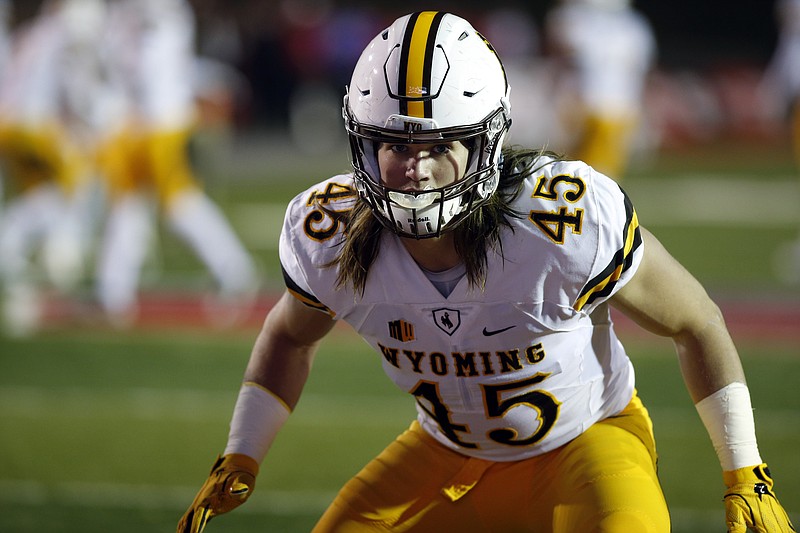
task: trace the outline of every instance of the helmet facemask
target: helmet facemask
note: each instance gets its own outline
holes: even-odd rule
[[[401,236],[417,238],[436,237],[454,228],[495,193],[499,180],[500,150],[510,123],[508,94],[509,90],[500,61],[486,41],[464,20],[449,14],[426,12],[401,18],[372,42],[360,59],[344,102],[343,113],[350,142],[350,155],[357,191],[383,225]],[[469,149],[468,165],[464,175],[448,186],[415,191],[391,189],[383,185],[376,152],[382,144],[433,144],[461,142]],[[433,55],[439,62],[425,65],[431,70],[427,86],[418,89],[410,96],[400,94],[405,87],[397,84],[398,73],[405,67],[399,51],[405,44],[392,41],[393,37],[409,40],[411,32],[410,27],[417,16],[439,17],[438,34],[432,29],[428,40],[436,45]],[[415,104],[427,106],[423,117],[412,109]],[[388,57],[376,68],[377,58]]]

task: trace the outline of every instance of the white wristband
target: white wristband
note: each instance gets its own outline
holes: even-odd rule
[[[711,438],[714,447],[724,471],[729,471],[762,463],[757,444],[754,421],[749,391],[744,383],[734,382],[698,402],[695,406]]]
[[[248,455],[261,464],[278,432],[290,415],[291,411],[287,405],[278,397],[266,389],[253,382],[246,382],[241,387],[234,410],[230,425],[230,430],[227,445],[224,451],[225,455],[234,453]]]

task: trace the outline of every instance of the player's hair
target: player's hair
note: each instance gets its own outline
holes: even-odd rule
[[[537,170],[534,166],[539,156],[543,154],[560,160],[560,155],[547,151],[512,147],[503,149],[498,190],[486,203],[467,217],[453,229],[455,248],[466,268],[466,274],[471,288],[483,288],[485,284],[489,249],[503,256],[501,236],[502,227],[513,229],[510,218],[523,218],[527,214],[514,211],[511,204],[521,191],[526,177]],[[380,250],[381,233],[386,229],[374,215],[366,201],[356,201],[353,209],[343,213],[337,213],[337,218],[344,222],[345,238],[335,259],[327,267],[338,266],[337,286],[342,287],[351,284],[356,293],[363,294],[369,271]]]

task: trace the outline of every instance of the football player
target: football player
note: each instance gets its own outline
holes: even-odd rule
[[[624,177],[634,151],[634,136],[642,121],[642,106],[647,78],[655,62],[657,45],[651,25],[643,15],[632,8],[630,0],[561,0],[546,18],[545,31],[547,53],[554,61],[556,68],[559,111],[563,129],[570,145],[569,153],[605,174],[620,180]]]
[[[648,330],[674,339],[689,391],[722,463],[729,531],[791,531],[787,515],[776,499],[773,481],[758,451],[748,389],[736,350],[719,310],[696,281],[639,222],[631,201],[614,181],[581,162],[562,160],[552,154],[502,147],[510,122],[509,89],[503,67],[491,46],[465,19],[444,12],[419,12],[401,17],[369,43],[355,68],[342,110],[350,142],[353,173],[332,177],[299,194],[289,205],[279,244],[287,290],[268,315],[252,352],[234,410],[226,448],[178,526],[178,532],[200,532],[208,520],[241,504],[252,494],[261,461],[298,400],[320,341],[339,319],[348,323],[369,343],[392,382],[415,399],[418,416],[411,426],[343,487],[314,529],[315,533],[399,531],[669,532],[671,522],[656,472],[656,452],[650,416],[635,390],[633,367],[614,330],[608,309],[612,304]]]
[[[220,209],[202,189],[188,156],[188,143],[195,124],[195,94],[193,85],[195,22],[192,6],[185,0],[115,0],[110,3],[106,47],[110,65],[121,101],[117,119],[109,121],[107,140],[101,151],[101,167],[107,180],[111,206],[98,261],[96,289],[99,301],[113,323],[124,327],[136,318],[137,294],[140,274],[153,232],[154,203],[163,209],[169,228],[189,245],[212,274],[220,289],[220,301],[251,301],[257,287],[256,266]]]
[[[787,123],[791,140],[791,144],[796,163],[800,166],[800,0],[778,0],[775,5],[779,34],[777,44],[770,62],[765,71],[761,86],[761,108],[768,110],[770,117]],[[800,233],[794,239],[782,244],[775,253],[774,262],[778,276],[787,284],[800,285]]]
[[[104,21],[104,0],[47,0],[31,20],[14,29],[9,48],[10,54],[4,62],[0,84],[0,156],[8,186],[7,203],[0,219],[0,284],[2,291],[4,326],[13,334],[33,333],[38,326],[42,310],[39,302],[40,283],[31,272],[39,259],[47,281],[63,292],[74,290],[86,270],[86,260],[90,250],[95,141],[97,132],[95,120],[102,94],[97,43]],[[9,15],[10,3],[0,3],[4,19]]]

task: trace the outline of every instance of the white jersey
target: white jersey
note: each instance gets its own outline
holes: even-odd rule
[[[336,285],[337,268],[323,266],[334,259],[343,236],[340,225],[319,207],[343,211],[357,199],[351,175],[338,175],[298,195],[289,205],[280,239],[280,256],[288,288],[300,300],[350,324],[375,349],[389,378],[401,389],[416,397],[419,422],[439,443],[466,455],[497,461],[518,460],[550,451],[572,440],[597,421],[620,412],[632,398],[634,383],[633,367],[613,330],[605,301],[632,277],[642,257],[641,239],[635,211],[617,184],[581,162],[551,162],[529,177],[513,208],[526,215],[502,231],[503,255],[490,250],[485,288],[472,288],[464,277],[446,298],[437,291],[394,234],[384,230],[378,256],[370,269],[363,296]]]
[[[125,96],[129,111],[141,125],[155,129],[180,129],[188,127],[195,118],[193,78],[195,65],[194,43],[196,35],[194,12],[190,4],[184,0],[121,0],[110,5],[109,12],[109,21],[104,45],[119,89]]]
[[[765,73],[765,91],[776,98],[779,104],[790,107],[800,95],[800,0],[780,0],[776,4],[780,32],[776,48]]]
[[[0,91],[0,112],[4,121],[31,127],[48,126],[62,121],[62,101],[67,73],[62,67],[62,63],[67,55],[68,45],[66,33],[57,16],[48,14],[41,14],[14,32],[13,39],[12,53],[6,66]]]
[[[610,9],[580,3],[563,5],[550,12],[547,19],[547,32],[566,53],[571,64],[576,89],[589,109],[602,113],[625,113],[638,112],[643,93],[646,76],[654,64],[656,51],[656,43],[651,26],[640,13],[628,8]]]
[[[103,109],[110,97],[111,88],[106,78],[96,40],[102,28],[104,12],[99,10],[93,20],[81,19],[79,27],[69,18],[65,4],[58,4],[55,9],[46,7],[30,21],[15,30],[9,57],[0,84],[0,120],[4,123],[39,131],[55,127],[69,133],[73,140],[87,147],[100,135]]]

